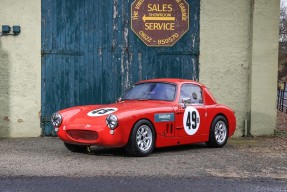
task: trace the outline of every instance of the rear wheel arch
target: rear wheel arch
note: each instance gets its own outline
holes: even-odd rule
[[[209,140],[205,143],[210,147],[223,147],[226,143],[228,139],[229,131],[229,125],[228,120],[224,114],[220,113],[219,113],[215,115],[211,123],[209,130]],[[225,127],[226,129],[225,137],[223,141],[219,141],[221,138],[221,136],[220,136],[216,138],[216,136],[221,135],[221,131],[217,132],[216,129],[219,130],[221,130],[221,127]],[[217,125],[221,125],[219,126],[216,128]],[[224,126],[221,126],[222,125]]]
[[[223,116],[225,119],[227,123],[227,129],[229,129],[229,122],[227,116],[223,113],[217,113],[214,117],[212,121],[212,123],[214,119],[218,116]],[[210,126],[210,128],[211,128],[211,127]]]

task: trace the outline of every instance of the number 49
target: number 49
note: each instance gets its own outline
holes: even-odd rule
[[[196,129],[197,125],[197,115],[195,111],[192,111],[191,115],[189,111],[187,117],[186,121],[186,125],[188,128],[189,129]]]

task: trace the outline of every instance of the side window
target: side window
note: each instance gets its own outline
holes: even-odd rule
[[[181,87],[180,94],[180,98],[179,102],[181,103],[183,98],[189,98],[191,99],[191,103],[200,104],[204,103],[203,102],[202,97],[202,90],[198,85],[190,84],[183,84]]]

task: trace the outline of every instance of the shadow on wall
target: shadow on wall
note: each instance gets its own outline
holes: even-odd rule
[[[9,103],[10,105],[9,89],[10,75],[9,71],[10,65],[8,53],[3,49],[3,42],[2,38],[4,37],[0,37],[0,137],[9,137],[10,122],[9,115],[10,117]]]

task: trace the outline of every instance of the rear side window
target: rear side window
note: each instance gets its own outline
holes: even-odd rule
[[[182,103],[182,99],[186,98],[190,98],[191,99],[191,103],[200,104],[204,103],[203,102],[202,95],[202,90],[200,86],[192,84],[183,84],[181,87],[180,94],[180,98],[179,102]]]

